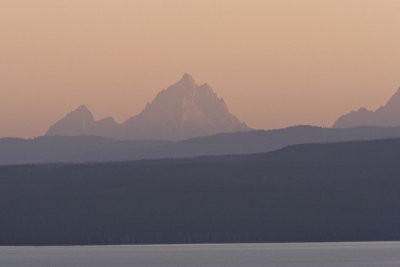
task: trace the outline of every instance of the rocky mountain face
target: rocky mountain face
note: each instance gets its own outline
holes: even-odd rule
[[[46,135],[74,136],[79,135],[92,135],[122,139],[145,139],[178,140],[221,133],[246,131],[249,130],[246,124],[239,121],[229,110],[223,99],[219,98],[208,84],[198,85],[189,74],[185,74],[177,83],[160,92],[152,102],[147,104],[143,111],[137,115],[132,117],[122,124],[118,124],[111,118],[104,119],[96,121],[90,111],[83,105],[50,127]]]
[[[347,128],[361,126],[368,126],[391,127],[395,127],[400,126],[400,88],[390,99],[387,104],[374,111],[367,110],[366,108],[361,108],[357,111],[353,111],[340,117],[333,125],[334,128]]]

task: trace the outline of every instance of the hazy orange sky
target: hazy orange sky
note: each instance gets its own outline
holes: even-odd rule
[[[49,125],[79,105],[85,103],[98,118],[112,115],[119,123],[137,113],[162,89],[175,82],[185,72],[191,73],[199,83],[208,82],[227,102],[232,112],[254,128],[274,128],[297,124],[331,125],[340,114],[362,106],[373,109],[384,103],[396,90],[400,83],[400,0],[191,0],[0,0],[0,136],[16,136],[29,137],[43,134]]]

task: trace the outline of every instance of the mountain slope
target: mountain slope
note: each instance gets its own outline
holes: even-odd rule
[[[370,241],[383,241],[400,240],[399,226],[400,222],[400,166],[398,162],[400,152],[400,139],[332,144],[297,145],[266,154],[194,158],[96,164],[61,164],[10,166],[0,167],[0,186],[2,190],[0,205],[0,245],[76,245],[113,244],[272,242]]]
[[[400,88],[390,99],[385,106],[381,107],[375,111],[371,111],[364,108],[360,108],[359,110],[351,112],[342,116],[334,123],[333,128],[345,128],[361,126],[372,126],[391,127],[395,127],[400,126]]]

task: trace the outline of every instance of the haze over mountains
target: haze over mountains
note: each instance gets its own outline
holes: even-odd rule
[[[375,111],[371,111],[365,108],[361,108],[357,111],[353,111],[340,117],[333,125],[334,128],[345,128],[361,126],[372,126],[391,127],[395,127],[400,126],[400,87],[397,92],[390,98],[386,105],[382,106]]]
[[[218,97],[209,84],[197,85],[192,76],[185,73],[182,78],[176,83],[158,93],[154,100],[146,105],[143,111],[122,123],[118,123],[111,117],[106,118],[96,121],[93,115],[84,104],[48,128],[46,136],[73,136],[90,135],[121,140],[161,140],[178,141],[193,138],[223,133],[250,131],[251,129],[234,115],[230,111],[223,99]],[[342,116],[333,124],[333,128],[349,128],[363,126],[390,127],[400,127],[400,88],[386,104],[375,111],[371,111],[364,108],[349,113]]]
[[[400,89],[385,106],[374,112],[363,109],[343,116],[335,123],[334,128],[325,128],[309,126],[298,126],[274,130],[251,130],[246,124],[239,121],[229,110],[223,99],[219,98],[208,84],[204,84],[199,86],[189,74],[185,74],[177,83],[161,91],[152,102],[147,104],[142,112],[120,124],[110,117],[96,121],[93,115],[86,106],[82,105],[49,128],[46,136],[32,139],[4,138],[0,140],[0,165],[14,164],[57,162],[91,162],[124,161],[144,159],[176,158],[212,155],[226,155],[260,153],[272,151],[294,144],[340,142],[394,138],[400,137]]]
[[[57,162],[90,162],[125,161],[145,159],[176,158],[212,155],[224,155],[262,153],[271,151],[295,144],[340,142],[394,138],[400,137],[400,90],[391,98],[387,105],[374,112],[362,110],[345,115],[336,122],[333,129],[309,126],[298,126],[274,130],[252,130],[230,113],[224,101],[215,94],[208,84],[197,85],[190,75],[186,74],[177,83],[160,92],[151,103],[149,103],[141,113],[120,124],[114,121],[111,117],[96,121],[93,115],[85,105],[81,106],[50,127],[46,136],[32,139],[0,138],[0,165],[14,164]],[[369,126],[362,125],[379,125],[385,127]]]
[[[85,105],[81,106],[50,127],[46,134],[48,136],[68,136],[93,135],[118,139],[130,139],[128,140],[140,139],[178,140],[221,133],[232,132],[237,132],[250,130],[245,123],[240,122],[229,110],[223,99],[218,97],[213,90],[208,84],[197,85],[193,78],[188,74],[184,74],[180,81],[164,90],[159,93],[152,102],[147,104],[143,111],[139,114],[130,118],[122,124],[116,123],[113,118],[108,118],[97,121]]]
[[[91,162],[126,161],[144,159],[177,158],[213,155],[226,155],[260,153],[272,151],[294,144],[340,142],[359,140],[370,140],[400,137],[400,127],[387,128],[383,127],[362,127],[346,129],[336,129],[307,126],[298,126],[282,129],[263,131],[264,130],[233,133],[227,133],[203,137],[189,139],[177,142],[144,140],[130,140],[121,141],[93,136],[46,136],[28,140],[11,138],[0,139],[0,165],[34,163],[59,162]]]

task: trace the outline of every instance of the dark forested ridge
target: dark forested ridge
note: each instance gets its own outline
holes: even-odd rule
[[[400,139],[329,144],[297,145],[266,154],[175,159],[93,164],[59,164],[4,166],[0,168],[0,245],[140,244],[153,243],[251,242],[361,241],[384,240],[400,240]]]
[[[144,140],[128,141],[121,141],[93,136],[49,136],[26,140],[5,138],[0,140],[0,165],[35,163],[62,162],[99,162],[122,161],[148,159],[190,157],[210,155],[221,155],[244,154],[262,153],[280,149],[289,145],[309,143],[320,143],[391,138],[400,138],[400,127],[387,128],[381,127],[362,127],[346,129],[336,129],[306,126],[298,126],[289,128],[263,131],[265,130],[221,134],[197,138],[176,142]]]

